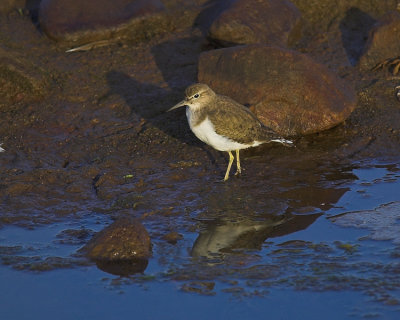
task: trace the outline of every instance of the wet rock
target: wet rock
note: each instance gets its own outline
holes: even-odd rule
[[[49,86],[49,75],[42,69],[15,52],[13,51],[4,49],[0,47],[0,87],[2,88],[0,92],[0,109],[4,110],[4,108],[20,101],[31,101],[38,100],[43,97]]]
[[[86,1],[72,0],[42,0],[39,12],[39,21],[42,28],[48,36],[58,41],[71,41],[79,43],[111,38],[124,32],[128,32],[131,36],[139,38],[148,37],[155,33],[160,32],[165,26],[165,22],[158,16],[154,19],[149,19],[149,16],[155,18],[155,14],[164,11],[164,6],[160,0],[116,0],[112,1],[104,0],[90,0]]]
[[[116,221],[95,235],[82,250],[91,259],[96,261],[111,262],[125,261],[146,260],[151,256],[151,245],[148,233],[141,223],[134,219],[130,218],[121,218]]]
[[[236,0],[212,23],[209,33],[209,37],[214,41],[225,46],[233,44],[242,44],[263,43],[271,45],[287,46],[289,39],[293,40],[299,37],[301,32],[300,13],[296,6],[289,1],[285,0],[267,0],[263,1],[253,0]]]
[[[183,236],[177,232],[171,232],[163,236],[163,240],[171,244],[176,244],[179,240],[183,239]]]
[[[0,3],[0,13],[6,14],[15,9],[25,7],[25,0],[2,0]]]
[[[79,230],[71,229],[66,229],[57,234],[57,243],[74,245],[81,244],[85,243],[87,238],[93,234],[92,230],[86,229],[77,229]]]
[[[315,36],[315,32],[321,33],[332,29],[333,25],[338,21],[342,20],[349,13],[347,12],[356,10],[372,17],[379,17],[389,10],[395,10],[398,0],[384,0],[386,1],[378,0],[334,0],[336,1],[328,0],[291,0],[297,7],[301,11],[303,19],[307,22],[308,31],[312,32]]]
[[[218,93],[229,96],[242,104],[251,106],[252,110],[262,122],[284,136],[309,134],[328,129],[335,126],[345,120],[356,106],[356,96],[354,90],[343,80],[339,78],[324,66],[316,62],[306,55],[294,51],[263,45],[248,45],[209,51],[202,53],[199,58],[198,77],[199,81],[207,84]]]
[[[386,14],[380,19],[379,19],[371,30],[369,34],[368,40],[365,46],[364,52],[361,57],[359,64],[361,68],[367,69],[371,69],[384,60],[396,57],[400,55],[400,13],[396,11],[391,11]]]

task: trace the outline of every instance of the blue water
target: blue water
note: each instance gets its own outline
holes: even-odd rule
[[[353,319],[352,313],[365,316],[380,313],[378,304],[369,302],[364,296],[356,292],[317,292],[282,290],[275,290],[265,297],[256,297],[240,300],[234,299],[228,295],[220,294],[210,297],[180,292],[174,283],[153,283],[150,288],[143,288],[132,285],[121,288],[108,288],[102,280],[105,274],[93,268],[82,270],[56,271],[33,276],[28,273],[9,270],[1,273],[0,280],[2,284],[1,301],[1,319],[57,319],[61,320],[78,319],[114,319],[129,318],[152,319],[248,319],[264,318],[281,319],[316,319],[323,315],[324,319]],[[396,319],[395,311],[385,310],[385,319]]]
[[[158,252],[164,249],[155,243],[154,254],[144,274],[149,280],[140,275],[127,279],[105,273],[92,265],[75,265],[69,268],[41,272],[17,269],[20,264],[14,262],[6,266],[3,253],[3,262],[0,266],[0,319],[18,320],[29,319],[112,319],[129,318],[152,319],[261,319],[400,319],[400,305],[390,305],[376,298],[388,294],[400,301],[400,285],[396,282],[389,290],[386,286],[382,295],[369,294],[366,289],[358,289],[354,284],[345,289],[332,289],[313,287],[302,289],[289,284],[275,282],[269,286],[261,286],[259,280],[241,278],[233,275],[238,287],[244,288],[246,294],[236,295],[224,291],[232,286],[219,276],[210,280],[216,284],[210,295],[184,292],[181,288],[185,282],[163,275],[171,265],[160,263]],[[295,240],[308,241],[315,244],[326,244],[332,251],[323,262],[328,266],[338,260],[345,261],[350,270],[344,270],[341,274],[358,275],[365,269],[351,269],[352,264],[363,263],[370,264],[381,263],[377,268],[366,269],[365,278],[384,281],[385,273],[381,266],[398,264],[400,259],[392,254],[398,249],[391,241],[360,240],[369,232],[365,229],[342,228],[331,222],[328,217],[348,211],[373,209],[383,204],[400,200],[400,173],[391,166],[380,165],[354,169],[352,173],[359,179],[348,184],[349,189],[332,208],[328,210],[306,229],[268,240],[255,255],[258,259],[255,264],[269,263],[280,258],[273,253],[284,243]],[[16,251],[15,256],[32,257],[38,256],[42,260],[48,257],[70,257],[82,244],[60,244],[57,237],[64,229],[89,228],[96,232],[109,222],[106,217],[103,222],[88,217],[80,220],[56,223],[31,230],[13,226],[7,226],[0,229],[0,248],[14,247]],[[299,263],[300,272],[309,272],[309,267],[320,258],[308,248],[298,254],[284,256],[289,265],[284,272],[288,273],[283,280],[296,278],[296,267],[291,268],[289,264]],[[185,263],[192,263],[188,252],[198,234],[186,232],[184,240],[176,250],[180,256],[176,263],[183,272]],[[343,243],[359,246],[355,254],[342,253],[334,244],[338,240]],[[379,290],[373,284],[370,290]]]

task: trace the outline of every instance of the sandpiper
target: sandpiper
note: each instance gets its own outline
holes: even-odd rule
[[[264,143],[277,142],[288,146],[292,146],[293,142],[283,138],[270,128],[263,125],[249,109],[226,96],[217,94],[205,84],[198,83],[190,86],[185,90],[185,99],[168,110],[170,111],[180,107],[186,106],[186,114],[190,128],[195,135],[202,141],[211,146],[216,150],[229,152],[229,163],[225,174],[224,181],[229,178],[229,174],[234,158],[232,151],[236,151],[237,169],[236,174],[241,173],[239,150],[257,146]]]

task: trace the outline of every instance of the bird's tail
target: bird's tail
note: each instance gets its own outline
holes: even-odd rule
[[[264,126],[263,127],[263,132],[262,130],[263,138],[264,138],[266,142],[277,142],[282,144],[288,147],[293,147],[294,145],[293,141],[282,138],[281,136],[272,129],[268,127]]]

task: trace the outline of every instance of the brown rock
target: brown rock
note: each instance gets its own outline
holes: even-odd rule
[[[309,134],[330,128],[344,121],[350,114],[356,106],[356,96],[354,91],[346,82],[335,75],[326,67],[316,62],[306,55],[294,51],[263,45],[247,45],[209,51],[202,53],[199,59],[198,76],[199,81],[207,84],[218,93],[226,95],[245,105],[249,105],[263,123],[285,136]]]
[[[0,13],[6,13],[6,14],[15,9],[20,8],[24,8],[25,6],[25,0],[4,0],[0,1]]]
[[[210,38],[223,45],[238,44],[242,44],[263,43],[271,45],[287,46],[289,38],[297,38],[300,34],[300,22],[301,14],[294,4],[286,0],[267,0],[263,1],[255,0],[237,0],[232,3],[214,22],[211,26],[209,33]]]
[[[164,240],[172,244],[176,244],[179,240],[183,239],[183,236],[177,232],[170,232],[162,237],[163,239]]]
[[[78,0],[43,0],[40,5],[39,16],[40,25],[47,35],[52,38],[59,41],[91,41],[110,38],[123,29],[129,28],[139,27],[144,18],[164,10],[164,6],[160,0],[88,0],[84,1]],[[144,25],[143,28],[151,29],[149,25]],[[151,33],[151,30],[141,31]]]
[[[44,96],[49,86],[49,75],[44,70],[37,66],[27,59],[16,52],[0,47],[0,109],[4,111],[6,108],[10,108],[13,104],[21,101],[25,102],[38,100]]]
[[[369,33],[369,37],[359,63],[360,67],[364,69],[370,69],[387,59],[396,57],[400,55],[400,13],[396,11],[391,11],[386,14],[380,19],[376,23]]]
[[[116,221],[95,235],[82,250],[83,250],[90,259],[97,261],[115,262],[120,261],[143,260],[147,260],[151,254],[151,247],[150,238],[146,230],[141,223],[134,219],[130,218],[121,218]]]

